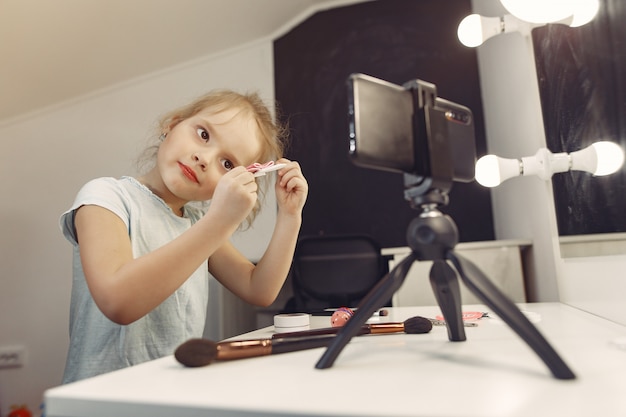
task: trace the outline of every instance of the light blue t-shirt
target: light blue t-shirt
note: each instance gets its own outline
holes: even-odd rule
[[[176,216],[163,200],[133,178],[123,176],[121,179],[101,178],[90,181],[80,190],[72,206],[60,219],[60,225],[64,235],[73,245],[73,279],[70,312],[70,343],[63,382],[67,383],[130,366],[172,354],[178,345],[189,339],[202,336],[205,324],[208,299],[208,268],[206,260],[178,290],[147,315],[128,325],[119,325],[106,318],[96,305],[88,289],[81,264],[74,222],[75,210],[84,205],[97,205],[109,210],[121,218],[127,227],[132,245],[133,254],[136,258],[152,251],[176,238],[202,217],[202,211],[190,205],[185,206],[184,217]]]

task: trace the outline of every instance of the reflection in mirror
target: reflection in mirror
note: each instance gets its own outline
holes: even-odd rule
[[[584,148],[594,142],[605,140],[616,142],[626,150],[626,27],[623,23],[626,18],[626,3],[622,0],[601,0],[598,14],[593,21],[583,27],[572,28],[562,25],[548,25],[534,29],[532,33],[545,129],[547,146],[553,152],[569,152]],[[597,177],[585,172],[573,171],[552,177],[559,235],[563,237],[563,242],[576,242],[582,240],[609,240],[610,252],[625,253],[626,221],[626,168],[622,167],[617,173],[604,177]],[[613,234],[603,239],[598,236],[607,233]],[[585,256],[595,254],[582,250]]]

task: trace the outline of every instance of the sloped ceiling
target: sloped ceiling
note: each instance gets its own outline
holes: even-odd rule
[[[173,66],[272,35],[283,28],[319,10],[358,1],[320,0],[0,0],[0,120],[5,120],[146,74]]]

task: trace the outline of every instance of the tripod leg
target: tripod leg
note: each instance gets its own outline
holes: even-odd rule
[[[456,272],[452,268],[446,261],[438,260],[434,260],[430,272],[430,281],[434,294],[441,309],[446,322],[449,340],[454,341],[466,341],[465,331],[462,320],[461,301],[460,289]]]
[[[467,287],[499,316],[532,348],[548,367],[557,379],[574,379],[575,375],[537,329],[515,305],[512,301],[507,298],[483,273],[477,266],[454,251],[449,251],[446,255],[456,268]]]
[[[416,258],[413,252],[404,259],[367,294],[359,304],[355,314],[340,330],[337,334],[315,366],[318,369],[325,369],[331,367],[338,356],[351,339],[356,336],[360,329],[376,310],[384,305],[400,287],[404,281],[409,270]]]

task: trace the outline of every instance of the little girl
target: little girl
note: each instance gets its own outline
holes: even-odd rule
[[[231,91],[214,91],[165,116],[160,123],[160,143],[155,147],[154,164],[140,177],[101,178],[90,181],[80,190],[73,205],[61,218],[61,230],[74,247],[73,276],[70,318],[70,344],[64,378],[64,384],[172,354],[178,345],[190,338],[203,336],[208,298],[208,276],[209,272],[224,286],[247,302],[260,306],[268,306],[276,298],[288,273],[302,220],[302,210],[308,193],[308,185],[297,163],[283,158],[275,161],[286,165],[277,172],[275,187],[278,208],[276,225],[270,242],[262,258],[255,266],[235,249],[228,239],[243,223],[252,221],[257,209],[259,188],[256,177],[245,168],[256,162],[262,163],[282,157],[282,132],[257,94],[242,95]],[[189,202],[211,200],[205,213]]]

